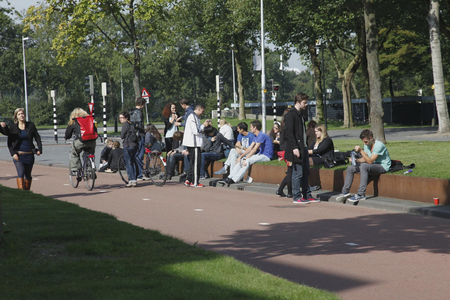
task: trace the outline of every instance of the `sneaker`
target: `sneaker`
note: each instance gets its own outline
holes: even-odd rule
[[[200,183],[196,185],[195,186],[192,182],[190,185],[191,187],[195,187],[202,188],[204,187],[204,185]]]
[[[133,185],[130,181],[129,183],[125,185],[126,188],[133,187]]]
[[[366,199],[365,195],[362,195],[356,194],[352,197],[348,198],[348,201],[353,202],[357,202],[359,201],[366,200]]]
[[[142,176],[142,180],[146,181],[149,180],[150,180],[150,178],[144,175]]]
[[[321,202],[321,200],[317,198],[315,198],[311,196],[306,199],[306,200],[310,202],[315,203]],[[305,200],[303,197],[302,200]]]
[[[287,194],[286,197],[289,198],[293,198],[293,194]]]
[[[339,202],[343,202],[352,195],[349,193],[342,193],[340,194],[336,197],[336,201]]]
[[[137,182],[131,182],[131,187],[136,187],[137,186]]]
[[[222,168],[219,170],[215,172],[213,173],[217,175],[222,175],[227,174],[228,166],[226,165],[224,165],[223,168]]]
[[[294,198],[293,203],[298,204],[309,204],[309,201],[303,198],[299,198],[301,199],[295,199]]]
[[[209,176],[205,175],[204,175],[199,178],[202,180],[204,180],[209,178]]]
[[[71,176],[77,176],[78,174],[78,172],[76,171],[72,171],[68,174]]]
[[[107,173],[112,173],[114,172],[110,169],[108,169],[103,172]]]
[[[187,179],[184,183],[185,186],[190,186],[190,183]]]
[[[245,182],[250,183],[254,182],[253,181],[253,178],[249,176],[248,176],[246,180],[245,181]]]

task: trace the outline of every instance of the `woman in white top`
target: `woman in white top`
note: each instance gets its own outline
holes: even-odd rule
[[[177,130],[178,132],[178,127],[181,123],[180,124],[181,117],[178,116],[176,112],[176,106],[173,102],[169,102],[164,108],[162,113],[165,125],[164,132],[165,141],[166,149],[167,153],[173,149],[172,145],[173,141],[173,135]]]
[[[230,123],[229,123],[223,118],[221,118],[219,122],[220,126],[219,134],[220,132],[226,139],[234,144],[234,137],[233,130]]]

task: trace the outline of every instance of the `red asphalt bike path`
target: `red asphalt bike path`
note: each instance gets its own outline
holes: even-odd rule
[[[343,299],[447,299],[450,294],[449,274],[450,258],[450,220],[389,212],[358,206],[353,206],[324,202],[305,205],[293,204],[291,199],[279,198],[274,195],[237,190],[235,186],[228,188],[217,187],[193,188],[169,181],[164,187],[157,187],[148,182],[138,182],[139,187],[126,189],[118,174],[99,173],[93,192],[88,192],[82,181],[76,190],[70,185],[68,169],[62,168],[34,165],[32,192],[73,203],[85,208],[114,215],[118,219],[144,228],[156,230],[200,247],[233,257],[267,272],[298,283],[334,292]],[[0,161],[0,185],[16,188],[16,171],[12,162]]]

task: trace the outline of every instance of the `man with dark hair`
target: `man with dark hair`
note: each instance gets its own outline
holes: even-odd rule
[[[135,100],[135,107],[129,111],[130,115],[130,121],[134,126],[136,132],[139,136],[138,147],[136,154],[136,161],[138,168],[137,180],[148,180],[151,179],[142,174],[143,168],[143,160],[145,152],[145,137],[144,120],[144,116],[142,110],[145,107],[146,101],[144,98],[140,97]]]
[[[209,125],[210,121],[208,118],[202,125],[200,122],[200,117],[203,113],[205,109],[203,105],[199,104],[195,106],[194,113],[190,114],[186,121],[185,132],[184,131],[183,141],[182,145],[187,147],[187,153],[188,151],[190,166],[186,178],[185,185],[193,187],[204,187],[204,185],[199,183],[200,176],[201,162],[201,148],[203,145],[203,139],[202,135],[205,127]]]
[[[203,151],[201,154],[201,164],[200,179],[205,179],[209,178],[209,173],[208,175],[207,169],[211,162],[216,161],[224,157],[224,150],[226,146],[233,147],[233,143],[228,140],[211,125],[209,125],[204,128],[204,142]]]
[[[295,96],[295,101],[294,106],[285,116],[285,129],[286,145],[285,156],[288,163],[292,164],[293,172],[292,177],[293,199],[293,203],[302,204],[308,204],[311,202],[320,202],[320,200],[313,197],[310,190],[308,182],[309,176],[309,158],[307,150],[307,139],[305,121],[302,111],[306,110],[308,97],[305,93],[297,93]]]
[[[259,120],[251,121],[250,131],[255,135],[255,139],[252,143],[247,149],[240,154],[236,160],[236,164],[233,169],[231,169],[230,175],[224,180],[218,182],[225,184],[231,185],[230,184],[239,182],[244,176],[251,165],[258,162],[265,162],[270,161],[273,154],[273,145],[272,141],[269,136],[261,131],[262,124]]]
[[[341,194],[337,196],[336,201],[343,202],[347,199],[351,202],[361,201],[366,199],[365,194],[368,182],[368,175],[377,175],[382,174],[388,171],[391,165],[391,160],[386,146],[381,142],[374,139],[372,131],[368,129],[366,129],[361,132],[360,137],[364,144],[364,151],[359,145],[355,146],[355,151],[361,154],[362,158],[355,158],[356,164],[348,165],[344,184]],[[360,185],[357,194],[351,197],[349,191],[351,187],[355,173],[360,173]]]
[[[185,98],[184,98],[179,101],[180,106],[185,110],[185,114],[186,115],[182,116],[182,121],[180,126],[186,127],[185,124],[189,115],[195,110],[194,105],[191,105],[189,100]]]
[[[254,133],[248,132],[248,125],[244,122],[240,122],[237,126],[237,130],[239,133],[235,146],[230,152],[227,159],[224,163],[223,168],[215,172],[216,175],[223,175],[227,173],[228,167],[232,170],[236,163],[237,158],[248,149],[254,141],[255,137]]]

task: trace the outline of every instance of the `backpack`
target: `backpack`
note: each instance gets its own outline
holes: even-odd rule
[[[136,131],[135,126],[132,125],[134,124],[130,124],[130,130],[128,136],[128,141],[132,143],[138,143],[139,141],[139,136],[137,132]]]
[[[346,152],[337,152],[330,154],[323,158],[324,167],[327,168],[332,168],[336,166],[345,165],[349,163],[349,161],[345,153]]]
[[[415,168],[415,164],[414,163],[406,166],[400,161],[398,160],[391,160],[391,165],[389,171],[390,172],[392,173],[400,170],[407,169],[411,169]]]
[[[130,120],[129,120],[132,124],[134,128],[136,136],[140,139],[140,132],[143,132],[143,124],[142,113],[139,109],[135,108],[129,111],[130,115]]]
[[[97,134],[94,122],[92,115],[87,115],[89,116],[75,118],[79,127],[81,135],[81,140],[84,141],[94,140],[98,138],[98,134]]]

